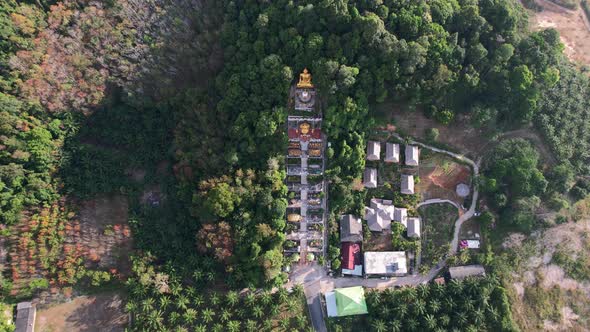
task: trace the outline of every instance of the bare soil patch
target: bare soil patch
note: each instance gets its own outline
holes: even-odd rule
[[[372,232],[370,239],[364,239],[363,247],[363,251],[393,251],[392,240],[392,234],[389,232],[378,233]]]
[[[549,28],[553,28],[559,31],[562,42],[565,46],[565,53],[569,59],[579,64],[590,65],[590,24],[587,19],[583,10],[579,5],[577,10],[572,10],[564,8],[546,0],[537,0],[536,2],[545,10],[534,14],[531,23],[533,30],[539,30]]]
[[[127,321],[127,314],[123,313],[124,302],[120,295],[112,294],[103,294],[99,295],[75,297],[71,302],[56,305],[43,309],[38,310],[35,327],[35,331],[44,332],[59,332],[63,331],[74,332],[111,332],[124,331]]]
[[[80,204],[80,211],[81,241],[86,255],[90,262],[104,269],[116,269],[116,272],[126,276],[130,271],[129,254],[132,248],[130,229],[128,225],[128,204],[126,196],[116,195],[107,195],[97,197],[93,199],[85,201]]]
[[[434,198],[447,199],[456,202],[460,205],[464,203],[464,198],[457,195],[456,190],[457,185],[461,183],[470,184],[470,179],[471,171],[467,166],[457,163],[451,158],[441,154],[429,153],[422,153],[423,159],[419,167],[420,182],[416,186],[416,191],[422,195],[423,200],[434,199]]]

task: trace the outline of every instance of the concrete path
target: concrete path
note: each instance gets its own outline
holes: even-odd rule
[[[440,204],[447,203],[452,205],[458,209],[463,210],[463,208],[457,203],[453,201],[445,199],[430,199],[420,203],[415,207],[420,208],[418,207],[434,204]]]

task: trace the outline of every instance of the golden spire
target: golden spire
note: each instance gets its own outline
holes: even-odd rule
[[[307,68],[304,68],[303,72],[301,73],[299,78],[299,82],[297,85],[298,88],[312,88],[314,87],[312,83],[312,76],[309,72]]]

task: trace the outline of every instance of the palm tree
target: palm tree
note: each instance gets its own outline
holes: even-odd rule
[[[226,327],[229,332],[239,332],[240,330],[240,325],[241,325],[239,321],[232,320],[228,322]]]
[[[180,322],[180,317],[181,317],[179,313],[175,311],[171,312],[168,318],[169,323],[173,326],[178,324],[179,320]]]
[[[272,294],[269,292],[268,291],[264,291],[261,296],[261,302],[265,305],[269,305],[272,301]]]
[[[196,270],[193,274],[194,281],[195,280],[198,284],[203,278],[203,272],[200,270]]]
[[[264,313],[261,307],[259,306],[254,306],[254,307],[252,311],[254,317],[260,319],[264,314]]]
[[[425,284],[421,284],[416,287],[416,292],[418,296],[422,299],[426,299],[428,297],[429,291],[429,286]]]
[[[176,307],[181,310],[183,311],[187,309],[187,307],[190,302],[190,300],[184,295],[180,295],[176,300]]]
[[[467,317],[466,313],[463,311],[458,311],[456,315],[456,320],[455,320],[459,325],[460,327],[465,326],[468,320]]]
[[[229,291],[226,295],[226,300],[229,306],[232,307],[238,303],[239,297],[238,293],[234,291]]]
[[[162,329],[163,317],[163,312],[160,310],[153,310],[147,314],[146,321],[147,326],[148,324],[149,330],[156,330],[158,331]]]
[[[290,324],[289,318],[284,318],[279,321],[279,325],[283,330],[288,331]]]
[[[377,332],[385,332],[387,326],[385,322],[379,319],[372,322],[371,326],[372,326],[374,331]]]
[[[182,326],[177,326],[174,331],[175,332],[188,332],[188,329],[186,327]]]
[[[399,303],[397,306],[396,310],[397,314],[398,317],[402,318],[406,316],[408,312],[408,308],[407,304],[403,303]]]
[[[279,305],[278,305],[274,303],[270,305],[270,312],[271,316],[275,316],[279,314],[280,313],[280,309]]]
[[[160,305],[160,307],[162,310],[166,310],[170,303],[170,297],[169,297],[165,295],[159,298]]]
[[[206,279],[208,282],[212,282],[215,278],[215,273],[211,271],[210,271],[206,273]]]
[[[440,324],[444,327],[448,327],[450,323],[450,317],[447,315],[443,315],[439,317]]]
[[[272,323],[273,323],[272,319],[268,318],[263,321],[263,329],[269,331],[272,329]]]
[[[429,330],[433,330],[436,328],[437,324],[436,318],[432,315],[431,314],[427,314],[426,316],[425,314],[425,320],[426,326]]]
[[[143,300],[141,305],[143,314],[144,313],[148,313],[152,311],[153,311],[153,309],[154,299],[150,297],[151,298],[145,298],[147,299]]]
[[[473,312],[473,322],[478,326],[484,325],[485,317],[484,311],[478,308],[474,311]]]
[[[416,331],[418,327],[419,324],[418,323],[415,319],[411,318],[407,321],[407,326],[409,331]]]
[[[223,332],[224,330],[224,326],[222,324],[218,323],[217,323],[213,325],[212,331],[215,332]]]
[[[307,317],[305,315],[301,314],[300,314],[296,316],[297,324],[299,328],[299,330],[304,330],[308,323]]]
[[[416,289],[412,287],[404,287],[401,292],[401,294],[400,296],[403,302],[412,302],[415,300],[417,296]]]
[[[137,310],[138,309],[137,302],[131,300],[127,302],[125,306],[125,311],[128,313],[133,315]]]
[[[256,295],[254,293],[250,292],[248,292],[245,298],[245,304],[248,306],[253,306],[256,301]]]
[[[249,319],[246,322],[246,331],[251,332],[257,331],[258,330],[258,326],[257,322]]]
[[[182,292],[182,286],[180,283],[176,282],[171,282],[170,285],[170,290],[172,295],[175,296],[179,296]]]
[[[196,293],[196,291],[194,287],[190,286],[186,288],[185,292],[186,296],[188,296],[190,298],[194,297],[194,296]]]
[[[219,297],[217,293],[211,293],[210,297],[210,301],[212,305],[216,306],[218,305],[220,301]]]
[[[285,288],[281,287],[277,290],[278,298],[280,304],[284,304],[288,298],[289,294]]]
[[[207,326],[206,326],[202,324],[196,326],[194,331],[197,332],[207,332]]]
[[[197,311],[194,309],[190,308],[188,309],[187,309],[183,315],[183,318],[185,322],[189,325],[192,325],[195,321],[197,318]]]
[[[202,312],[203,321],[206,323],[211,323],[213,320],[214,315],[215,317],[215,312],[211,309],[209,308],[205,308]]]
[[[402,326],[401,322],[397,320],[393,320],[392,322],[391,320],[391,332],[401,332],[402,330]]]
[[[439,300],[435,299],[432,299],[429,304],[430,310],[432,313],[436,313],[441,309],[441,305]]]
[[[204,302],[203,296],[199,294],[196,294],[193,298],[193,303],[196,308],[197,306],[197,308],[202,306]]]
[[[298,296],[298,297],[303,295],[304,292],[303,287],[301,284],[296,284],[292,289],[294,295]]]
[[[414,302],[413,307],[414,312],[419,316],[425,315],[424,314],[426,310],[426,305],[424,301],[425,300],[419,299]]]
[[[231,312],[229,310],[225,309],[223,309],[221,315],[221,321],[226,322],[230,320],[232,316]]]
[[[298,304],[298,299],[294,298],[289,298],[287,301],[287,307],[289,311],[294,311],[297,309],[299,302]]]

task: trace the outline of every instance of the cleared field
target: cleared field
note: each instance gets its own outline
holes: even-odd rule
[[[35,327],[35,331],[44,332],[59,332],[63,331],[74,332],[90,331],[103,332],[113,332],[124,331],[127,324],[127,315],[123,310],[123,299],[118,295],[106,294],[91,296],[82,296],[74,298],[71,302],[55,305],[45,309],[38,310]]]
[[[580,5],[574,10],[565,8],[546,0],[536,0],[536,3],[542,7],[543,11],[532,14],[531,21],[531,29],[536,30],[549,28],[553,28],[559,31],[562,41],[565,46],[565,52],[569,59],[580,64],[586,65],[590,65],[590,23],[585,15]]]

